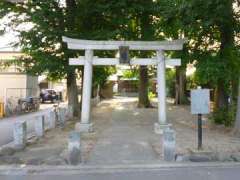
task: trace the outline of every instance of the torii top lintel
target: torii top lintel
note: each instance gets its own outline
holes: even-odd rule
[[[88,49],[95,50],[118,50],[120,46],[128,46],[130,50],[181,50],[183,49],[183,45],[186,41],[186,39],[167,41],[105,41],[87,40],[83,40],[70,38],[66,37],[62,37],[63,41],[67,43],[69,49],[78,50],[84,50]]]

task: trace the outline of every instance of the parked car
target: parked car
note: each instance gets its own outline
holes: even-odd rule
[[[57,93],[54,89],[45,89],[41,91],[40,96],[41,102],[44,103],[46,101],[51,101],[53,103],[59,99],[59,97]]]

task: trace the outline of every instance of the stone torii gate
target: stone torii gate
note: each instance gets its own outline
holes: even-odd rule
[[[129,60],[128,64],[133,65],[157,65],[157,82],[158,86],[157,90],[158,94],[158,121],[155,125],[155,129],[156,133],[162,133],[164,128],[169,126],[167,122],[166,115],[166,94],[165,71],[166,65],[173,66],[181,66],[181,59],[165,59],[164,55],[164,51],[173,50],[182,50],[183,46],[185,40],[163,41],[98,41],[86,40],[74,39],[66,37],[63,37],[63,41],[67,43],[69,49],[76,50],[85,50],[85,56],[81,56],[77,58],[69,58],[69,65],[83,65],[84,67],[83,89],[82,94],[82,102],[81,119],[80,123],[76,123],[76,130],[83,132],[88,132],[92,131],[92,124],[90,120],[91,99],[92,81],[93,65],[117,65],[121,64],[121,60],[118,58],[99,58],[94,55],[94,50],[120,50],[123,46],[123,49],[149,51],[156,51],[156,57],[152,58],[138,58]]]

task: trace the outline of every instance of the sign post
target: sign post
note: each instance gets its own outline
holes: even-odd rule
[[[198,114],[198,149],[202,149],[202,114]]]
[[[194,114],[198,115],[198,148],[199,150],[202,149],[202,114],[209,114],[210,110],[210,93],[209,89],[202,89],[198,88],[200,89],[191,90],[191,113]]]

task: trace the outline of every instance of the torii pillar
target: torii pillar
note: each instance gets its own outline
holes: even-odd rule
[[[159,134],[163,134],[163,130],[168,127],[171,126],[167,123],[166,112],[166,87],[165,70],[166,66],[165,62],[164,51],[162,50],[158,50],[156,54],[157,54],[157,62],[158,60],[157,69],[157,82],[158,88],[157,86],[158,100],[158,122],[154,124],[154,129],[155,133]]]
[[[83,132],[90,132],[93,130],[92,125],[91,121],[90,123],[91,107],[91,102],[92,84],[92,80],[93,68],[92,64],[93,58],[93,50],[88,49],[86,50],[85,51],[84,72],[83,82],[82,93],[82,101],[81,118],[81,122],[80,122],[75,125],[75,129],[78,131]]]

